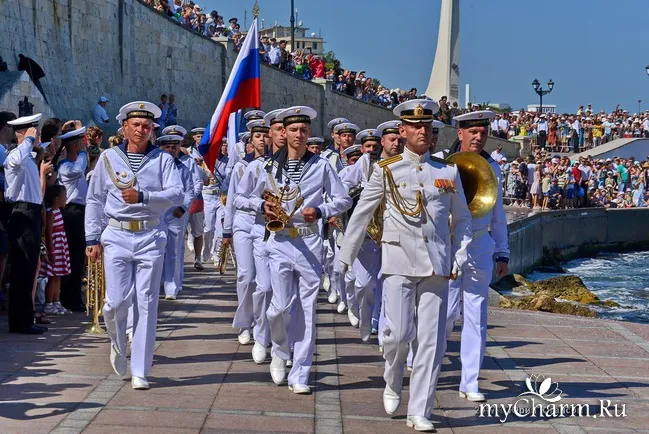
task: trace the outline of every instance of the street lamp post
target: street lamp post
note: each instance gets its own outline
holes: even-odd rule
[[[295,43],[295,11],[294,0],[291,0],[291,14],[290,18],[291,30],[291,50],[294,51],[296,50]]]
[[[533,88],[535,92],[539,95],[540,99],[539,110],[539,115],[542,114],[542,106],[543,96],[552,92],[554,85],[554,83],[552,79],[549,80],[547,84],[548,88],[544,90],[537,79],[535,79],[532,83]]]

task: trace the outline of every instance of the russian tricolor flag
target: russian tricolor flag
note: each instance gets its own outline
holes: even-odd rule
[[[246,36],[218,105],[205,132],[199,145],[199,150],[202,155],[207,166],[213,172],[217,160],[220,156],[222,139],[226,134],[231,113],[247,108],[259,108],[261,104],[260,73],[259,42],[257,18],[255,18]]]

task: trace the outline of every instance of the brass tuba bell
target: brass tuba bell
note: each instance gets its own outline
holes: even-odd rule
[[[483,217],[494,207],[498,196],[498,188],[500,188],[495,172],[487,160],[477,153],[471,152],[460,152],[449,155],[446,160],[455,164],[458,168],[468,207],[473,218],[476,219]]]

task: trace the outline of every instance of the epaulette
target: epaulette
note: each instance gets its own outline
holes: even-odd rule
[[[378,162],[379,167],[383,168],[391,164],[402,160],[403,158],[402,154],[398,154],[398,155],[393,156],[382,160]]]
[[[430,156],[430,157],[432,161],[446,165],[453,166],[455,165],[455,163],[439,158],[434,156]]]

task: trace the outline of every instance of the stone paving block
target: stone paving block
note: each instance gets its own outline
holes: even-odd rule
[[[255,416],[251,415],[243,417],[225,417],[219,414],[210,414],[205,423],[204,428],[207,429],[224,430],[239,430],[243,432],[282,432],[287,433],[291,432],[302,433],[311,433],[315,431],[313,418],[302,418],[259,416]]]
[[[197,429],[201,427],[207,416],[207,412],[203,414],[192,412],[179,412],[145,411],[121,410],[103,409],[93,421],[91,425],[122,425],[135,427],[186,428],[192,428]]]

